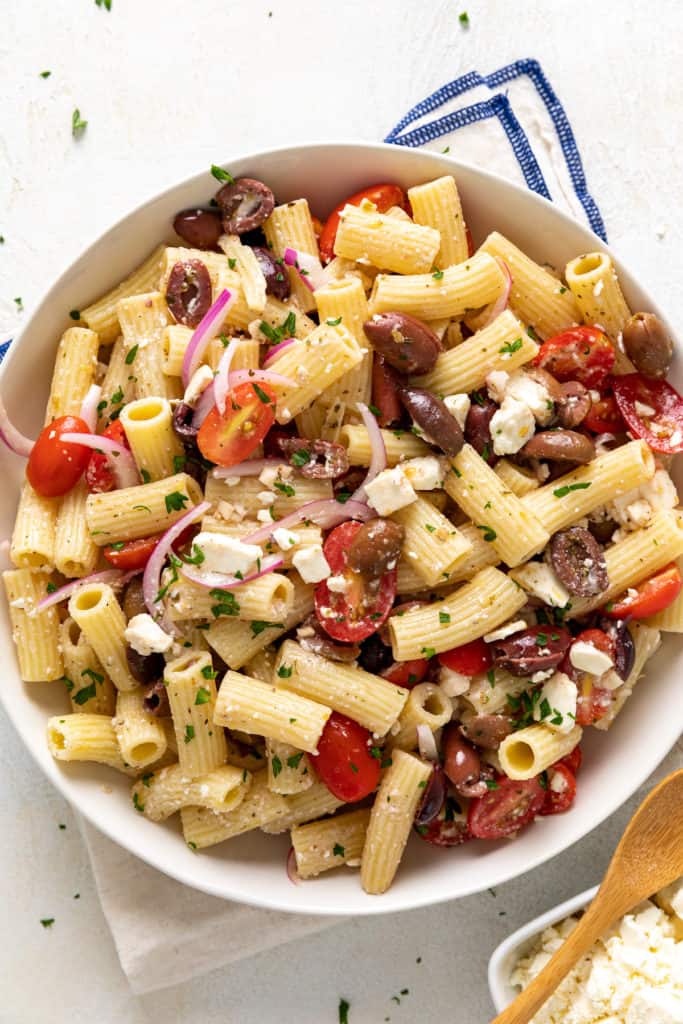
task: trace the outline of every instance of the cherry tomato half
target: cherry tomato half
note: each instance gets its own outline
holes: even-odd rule
[[[514,834],[533,821],[545,803],[546,793],[542,786],[538,777],[522,781],[517,781],[502,775],[496,777],[497,788],[489,790],[484,796],[473,799],[470,803],[468,815],[468,829],[475,838],[484,839],[497,839]]]
[[[378,629],[390,614],[396,594],[396,569],[385,572],[379,581],[366,582],[361,575],[348,569],[348,549],[354,536],[362,524],[351,521],[342,524],[331,531],[324,544],[323,551],[333,575],[344,575],[350,585],[347,593],[331,592],[325,580],[317,584],[315,591],[315,609],[318,620],[328,635],[337,641],[358,642],[368,637]]]
[[[89,491],[93,493],[108,492],[116,488],[116,480],[108,458],[105,454],[98,452],[91,453],[85,472],[85,478]],[[102,431],[102,436],[113,440],[129,449],[128,442],[123,425],[117,418]]]
[[[585,727],[593,724],[604,716],[610,708],[614,699],[611,690],[594,685],[593,677],[585,672],[579,680],[575,724]]]
[[[445,802],[436,816],[426,824],[415,826],[415,830],[421,838],[432,845],[443,847],[451,847],[460,845],[473,838],[468,828],[467,815],[460,809],[460,805],[451,797],[447,797]]]
[[[32,449],[28,461],[26,473],[30,484],[37,493],[45,497],[62,496],[72,489],[78,481],[86,467],[90,457],[90,449],[82,445],[63,442],[60,436],[65,433],[91,433],[87,423],[79,417],[69,415],[61,417],[44,427]]]
[[[617,405],[632,434],[638,438],[644,439],[652,450],[670,454],[683,451],[683,397],[665,380],[650,380],[637,373],[614,377],[613,386]]]
[[[225,411],[222,416],[215,405],[201,425],[197,438],[197,444],[203,456],[210,461],[224,467],[235,465],[246,459],[261,442],[274,422],[276,395],[268,385],[262,382],[256,383],[247,382],[234,388],[228,393]]]
[[[117,568],[126,571],[131,571],[144,568],[160,539],[161,535],[157,535],[148,538],[144,538],[105,546],[103,552],[105,559]]]
[[[633,596],[626,595],[605,607],[605,614],[612,619],[619,619],[628,616],[635,619],[646,618],[666,609],[678,596],[681,591],[683,581],[680,571],[675,563],[671,563],[651,578],[635,588],[636,592]]]
[[[423,681],[427,673],[429,666],[429,661],[425,659],[415,659],[404,662],[394,662],[385,669],[380,672],[381,676],[394,684],[402,687],[411,688]]]
[[[367,199],[376,205],[379,212],[383,213],[395,206],[406,207],[407,203],[406,193],[399,186],[392,184],[378,184],[360,191],[349,197],[339,204],[328,217],[320,233],[319,242],[320,257],[323,263],[328,263],[334,256],[334,245],[341,212],[346,205],[359,206],[363,200]]]
[[[579,770],[581,766],[583,757],[580,745],[577,745],[571,752],[560,760],[557,764],[563,764],[567,766],[574,776],[578,775]]]
[[[379,782],[380,770],[380,759],[371,756],[372,737],[369,731],[356,722],[333,711],[326,723],[318,744],[318,754],[313,760],[316,773],[334,796],[346,802],[354,802],[360,800],[374,791]]]
[[[582,426],[595,434],[610,433],[618,434],[625,431],[626,427],[615,398],[613,394],[604,391],[597,402],[593,402],[588,413],[582,422]]]
[[[615,362],[615,353],[611,343],[603,331],[595,327],[581,326],[564,331],[544,342],[534,360],[534,364],[544,369],[561,382],[576,380],[588,388],[600,388],[610,373]]]
[[[559,762],[549,768],[547,773],[548,783],[545,802],[539,812],[540,816],[547,816],[565,812],[571,807],[576,796],[577,786],[575,776],[566,764]]]
[[[442,666],[470,677],[482,672],[488,671],[492,664],[492,659],[489,647],[481,638],[438,655],[438,661]]]

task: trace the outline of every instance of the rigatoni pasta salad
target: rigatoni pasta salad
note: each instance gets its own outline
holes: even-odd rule
[[[291,834],[290,873],[306,880],[341,866],[358,867],[365,892],[379,895],[391,885],[408,839],[443,847],[513,836],[541,816],[567,812],[576,795],[584,729],[607,730],[626,703],[664,631],[683,632],[683,524],[668,464],[683,447],[683,400],[666,381],[673,346],[657,316],[629,310],[608,254],[581,254],[560,272],[538,264],[496,231],[474,248],[453,176],[408,188],[380,183],[343,201],[321,224],[304,198],[278,204],[268,184],[212,168],[222,186],[209,206],[177,213],[174,240],[158,247],[124,282],[77,313],[59,342],[44,428],[35,442],[18,433],[0,404],[2,440],[28,460],[4,583],[21,677],[64,688],[64,713],[47,722],[47,743],[56,760],[100,762],[131,777],[131,810],[159,823],[179,813],[185,842],[197,851],[252,830]]]

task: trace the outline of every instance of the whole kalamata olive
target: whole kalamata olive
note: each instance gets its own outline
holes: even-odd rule
[[[673,344],[663,324],[653,313],[636,313],[626,321],[622,333],[623,344],[626,353],[640,373],[649,378],[662,379],[666,377],[670,369],[673,353]]]
[[[149,684],[159,679],[163,676],[165,665],[165,660],[162,654],[154,653],[147,655],[140,655],[130,644],[126,644],[126,657],[130,673],[136,681],[142,684]]]
[[[442,400],[425,389],[409,386],[401,388],[400,395],[401,401],[414,421],[432,443],[440,447],[448,457],[455,457],[463,447],[464,441],[463,433],[456,419],[448,410]]]
[[[513,727],[511,719],[505,714],[476,714],[471,716],[463,717],[460,723],[460,730],[469,741],[479,747],[486,749],[498,749],[501,743],[512,731]]]
[[[555,404],[561,402],[563,395],[562,386],[556,378],[546,370],[541,367],[525,367],[525,375],[540,384],[545,388],[549,395],[550,400]]]
[[[561,398],[557,405],[557,414],[560,425],[564,428],[571,429],[581,424],[592,408],[592,401],[590,393],[583,384],[577,381],[570,381],[560,385],[562,393]]]
[[[443,770],[439,764],[435,763],[431,774],[416,813],[414,821],[415,825],[422,826],[429,824],[439,813],[444,803],[446,797],[447,785]]]
[[[388,519],[377,518],[363,524],[354,536],[347,553],[348,564],[351,569],[373,578],[379,578],[389,569],[395,569],[405,537],[405,530],[401,525]]]
[[[519,677],[532,675],[537,672],[555,668],[562,660],[565,653],[572,641],[572,634],[564,627],[538,625],[529,627],[525,630],[505,639],[493,642],[490,646],[493,656],[494,665],[506,669],[512,674]]]
[[[176,262],[171,270],[166,289],[166,298],[169,309],[177,322],[188,327],[196,328],[211,305],[212,295],[211,280],[206,266],[201,260],[191,259]]]
[[[401,418],[403,410],[399,395],[401,384],[397,374],[387,365],[385,359],[375,351],[373,359],[372,382],[372,397],[374,406],[379,410],[378,421],[381,427],[386,427],[393,423],[397,423]]]
[[[143,696],[143,704],[145,711],[157,717],[165,717],[170,716],[171,712],[168,697],[167,687],[161,678],[148,686]]]
[[[387,312],[376,314],[363,324],[365,334],[375,350],[392,366],[401,373],[410,374],[423,374],[432,369],[442,348],[439,338],[425,323],[410,315],[397,312]]]
[[[222,227],[220,217],[216,212],[200,209],[186,209],[177,214],[173,222],[174,230],[190,247],[207,250],[216,249],[219,237],[222,233]]]
[[[275,201],[271,189],[261,181],[249,178],[239,178],[221,188],[215,197],[222,214],[223,226],[226,233],[241,235],[258,227],[268,218],[274,209]]]
[[[359,656],[361,647],[357,644],[346,644],[334,641],[325,632],[313,613],[303,621],[297,632],[297,640],[301,646],[332,661],[343,662],[355,661]]]
[[[557,576],[571,594],[584,597],[596,596],[606,590],[609,584],[607,567],[603,550],[589,530],[582,527],[575,526],[555,534],[551,539],[549,547],[550,561]]]
[[[289,276],[282,260],[277,260],[268,248],[256,246],[252,250],[264,275],[266,283],[266,292],[279,300],[283,301],[290,297],[291,285]]]
[[[598,622],[598,628],[602,629],[613,641],[615,649],[614,660],[614,670],[621,679],[626,680],[633,668],[635,661],[635,647],[632,635],[626,620],[611,620],[606,617],[601,617]]]
[[[374,633],[369,637],[362,641],[359,659],[360,666],[368,672],[379,675],[381,671],[393,663],[393,655],[391,647],[383,642],[378,633]]]
[[[493,466],[498,459],[494,452],[490,430],[490,422],[498,407],[495,403],[480,393],[476,391],[466,418],[464,435],[466,440],[489,465]]]
[[[194,448],[198,430],[192,423],[194,415],[194,408],[185,402],[179,402],[175,407],[173,413],[172,425],[175,433],[186,447]]]
[[[127,620],[129,620],[139,614],[147,614],[148,610],[144,599],[143,592],[142,576],[136,576],[129,581],[124,592],[122,603],[122,607]]]
[[[336,479],[344,475],[349,470],[349,462],[346,449],[339,444],[322,440],[310,440],[298,437],[281,437],[278,442],[281,450],[304,477],[316,479]]]
[[[470,795],[471,786],[479,784],[481,773],[481,764],[479,755],[473,746],[462,736],[456,723],[452,722],[445,726],[442,736],[442,749],[445,774],[450,780],[458,792],[469,791],[461,795]],[[484,785],[483,792],[487,791]]]
[[[523,447],[519,453],[521,457],[555,461],[566,461],[581,464],[587,464],[595,458],[595,445],[592,439],[585,435],[571,430],[550,430],[536,433]]]

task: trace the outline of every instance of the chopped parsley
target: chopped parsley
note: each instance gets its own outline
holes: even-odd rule
[[[82,136],[88,124],[88,121],[82,119],[79,108],[75,108],[72,114],[72,135],[74,138],[78,138]]]
[[[195,738],[195,731],[194,726],[188,724],[185,728],[184,742],[187,744]]]
[[[495,687],[495,671],[492,667],[486,672],[487,679],[491,687]]]
[[[280,327],[274,328],[265,321],[261,321],[259,326],[262,333],[273,345],[278,344],[286,338],[291,337],[296,329],[296,316],[294,311],[290,311]]]
[[[343,857],[345,856],[345,847],[338,843],[335,843],[333,849],[333,855]]]
[[[200,687],[197,691],[194,704],[197,705],[209,704],[211,697],[210,691],[204,687]],[[205,667],[211,671],[210,666]],[[202,674],[204,675],[204,670],[202,670]],[[214,677],[206,677],[210,679]]]
[[[54,593],[57,589],[56,585],[51,581],[49,581],[46,588],[47,593],[50,594]]]
[[[96,694],[96,682],[94,682],[89,685],[82,688],[74,694],[72,699],[77,705],[82,706],[89,700],[95,698]]]
[[[269,395],[255,382],[253,382],[252,386],[257,395],[259,399],[262,403],[267,405],[272,403],[273,401]]]
[[[144,803],[140,803],[139,793],[134,790],[132,799],[135,809],[140,813],[144,813]]]
[[[293,670],[293,666],[287,666],[283,664],[278,668],[277,673],[278,677],[283,678],[290,678],[292,674]]]
[[[382,414],[380,409],[374,404],[370,403],[368,406],[369,411],[376,417],[380,417]]]
[[[420,650],[426,659],[430,659],[435,656],[436,650],[432,647],[424,647]]]
[[[189,500],[188,495],[183,495],[180,491],[175,491],[170,494],[165,496],[165,503],[166,511],[169,513],[173,511],[182,511]]]
[[[469,29],[470,22],[468,13],[465,11],[459,14],[459,21],[462,26]]]
[[[51,71],[49,70],[45,70],[47,71],[42,71],[39,76],[44,79],[48,79],[51,75]]]
[[[438,281],[442,279],[444,275],[444,271],[440,269],[431,274],[432,278]]]
[[[303,448],[294,452],[289,461],[296,467],[299,468],[307,464],[311,458],[310,452],[307,449]]]
[[[232,270],[236,269],[237,262],[236,258],[230,257],[228,259],[229,268]]]
[[[24,308],[23,304],[23,301],[21,297],[15,297],[14,300],[13,300],[16,306],[18,311],[22,312]]]
[[[275,489],[286,496],[290,497],[295,496],[296,492],[295,488],[289,484],[279,481],[275,481],[273,485]]]
[[[483,530],[483,537],[484,541],[489,542],[493,542],[497,537],[497,533],[490,526],[482,524],[483,525],[477,525],[477,529]]]
[[[342,490],[335,494],[335,498],[339,503],[344,504],[351,498],[351,492],[346,490]]]
[[[48,918],[44,919],[40,919],[40,922],[43,928],[47,928],[51,927],[55,920],[54,918]]]
[[[424,524],[426,530],[431,533],[435,533],[436,527],[431,524]]]
[[[282,763],[280,759],[277,755],[273,755],[271,759],[271,767],[274,779],[281,773],[282,769]]]
[[[95,4],[99,7],[103,7],[110,12],[112,8],[112,0],[95,0]]]
[[[146,788],[150,788],[151,780],[154,776],[154,772],[148,772],[142,776],[141,780],[143,784]]]
[[[185,455],[173,455],[173,468],[174,474],[180,473],[185,469],[186,459]]]
[[[209,591],[209,596],[215,599],[218,603],[210,608],[215,619],[223,615],[228,616],[238,616],[240,609],[240,604],[232,593],[218,589],[213,589]]]
[[[332,326],[338,326],[342,321],[342,317],[341,315],[334,319],[330,318],[326,320],[327,325]]]
[[[81,317],[80,311],[76,309],[72,309],[69,313],[70,318],[75,321],[79,321]]]
[[[353,762],[349,760],[349,765],[351,769],[351,771],[355,774],[357,774],[359,770],[357,765]]]
[[[293,769],[297,769],[302,759],[303,755],[303,750],[287,758],[287,766]]]
[[[205,555],[202,549],[197,545],[193,543],[192,546],[192,554],[190,555],[181,556],[183,561],[187,564],[200,565],[205,561]]]
[[[447,624],[451,622],[451,618],[450,614],[446,612],[440,611],[439,614],[439,620],[440,624]]]
[[[523,342],[521,336],[512,342],[508,342],[499,349],[499,352],[503,354],[507,354],[511,355],[522,348]]]
[[[258,636],[265,630],[271,628],[284,628],[284,624],[280,622],[273,622],[262,620],[252,620],[250,625],[253,636]]]
[[[142,480],[144,484],[151,482],[151,476],[148,470],[141,468],[140,473]]]
[[[131,365],[134,361],[138,352],[139,347],[138,343],[130,349],[126,355],[125,360],[125,365]]]
[[[220,182],[230,184],[234,184],[234,178],[230,173],[219,166],[212,163],[211,168],[211,173],[214,178]]]
[[[134,510],[143,511],[145,511],[151,514],[151,510],[148,506],[144,505],[135,505],[131,508]],[[177,575],[176,578],[177,580]]]
[[[554,490],[553,493],[555,497],[560,498],[564,497],[574,491],[587,489],[591,486],[591,482],[576,483],[562,486]]]

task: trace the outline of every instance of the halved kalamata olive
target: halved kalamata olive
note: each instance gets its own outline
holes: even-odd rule
[[[499,714],[476,714],[462,719],[460,723],[460,730],[469,741],[479,747],[486,749],[498,749],[502,741],[511,733],[513,728],[511,719],[507,715]]]
[[[372,383],[372,397],[374,406],[379,410],[378,421],[381,427],[386,427],[401,420],[403,410],[399,395],[401,385],[399,377],[387,364],[384,358],[375,351],[373,360]]]
[[[132,578],[125,588],[122,603],[122,607],[127,620],[129,620],[139,614],[147,614],[148,610],[145,602],[143,593],[142,576],[137,576]]]
[[[490,429],[490,423],[493,416],[498,409],[496,403],[486,397],[479,392],[475,392],[472,397],[472,402],[465,423],[465,439],[489,465],[493,466],[498,458],[493,451],[493,447]]]
[[[564,627],[537,625],[529,628],[508,638],[490,644],[493,656],[494,665],[506,669],[512,674],[519,677],[532,675],[537,672],[554,668],[561,662],[566,651],[572,641],[572,634]]]
[[[387,645],[380,637],[379,633],[375,633],[362,641],[359,659],[360,666],[368,672],[379,675],[383,669],[388,668],[394,660],[391,646]]]
[[[549,547],[550,561],[557,576],[571,594],[584,597],[594,596],[606,590],[609,582],[606,562],[603,550],[588,529],[576,526],[555,534],[551,539]]]
[[[300,625],[297,632],[297,640],[301,646],[332,661],[345,662],[355,661],[360,653],[360,646],[356,644],[345,644],[334,641],[326,634],[314,614],[310,614]]]
[[[414,823],[419,826],[428,824],[437,816],[445,801],[447,786],[443,770],[439,764],[435,763],[415,816]]]
[[[457,790],[464,795],[468,795],[462,791],[463,787],[468,790],[480,781],[481,771],[481,764],[479,755],[475,748],[463,737],[456,723],[452,722],[445,726],[442,736],[442,747],[444,771]],[[483,792],[487,791],[484,785]]]
[[[557,412],[560,425],[564,428],[571,429],[581,424],[592,408],[592,401],[590,393],[583,384],[578,381],[569,381],[560,385],[562,396],[557,405]]]
[[[149,713],[157,717],[165,717],[170,716],[171,712],[168,697],[167,688],[161,678],[147,687],[143,697],[143,705],[145,710]]]
[[[623,345],[626,353],[640,373],[651,379],[665,379],[669,371],[673,354],[673,344],[663,324],[653,313],[636,313],[627,320],[622,332]]]
[[[283,301],[290,297],[291,285],[289,276],[282,260],[278,260],[266,247],[254,246],[253,251],[266,280],[266,292],[279,300]]]
[[[401,401],[414,421],[432,443],[438,446],[450,457],[455,457],[463,447],[464,441],[463,433],[456,419],[448,410],[442,401],[428,390],[410,386],[401,388],[400,395]]]
[[[184,402],[180,402],[174,407],[172,423],[173,430],[185,446],[194,448],[196,439],[198,432],[198,428],[192,425],[194,413],[193,407]]]
[[[377,314],[363,324],[365,334],[375,350],[384,357],[387,363],[403,374],[423,374],[432,369],[442,348],[439,338],[425,323],[410,315],[397,312],[386,312]]]
[[[226,233],[241,235],[258,227],[268,218],[274,209],[275,201],[271,189],[261,181],[249,178],[238,178],[233,183],[224,185],[218,192],[215,197],[222,214],[223,226]]]
[[[316,440],[312,441],[305,438],[298,438],[283,437],[279,439],[279,446],[290,462],[305,477],[317,479],[336,479],[344,475],[349,470],[349,462],[346,449],[339,444],[322,440]]]
[[[631,674],[635,661],[635,647],[632,635],[626,620],[612,620],[602,615],[598,622],[598,628],[602,629],[613,641],[615,649],[614,662],[614,670],[621,679],[625,680]]]
[[[333,481],[333,490],[335,498],[341,502],[348,500],[354,492],[361,485],[367,474],[366,470],[358,468],[349,470],[345,475]]]
[[[217,248],[218,240],[223,231],[220,217],[216,212],[200,209],[186,209],[177,214],[173,222],[174,231],[191,247],[208,250]]]
[[[166,298],[169,309],[177,322],[191,328],[196,328],[211,305],[212,289],[210,277],[206,266],[202,261],[195,259],[175,262],[169,277],[166,290]]]
[[[148,655],[140,655],[130,644],[126,644],[126,657],[130,673],[136,681],[142,684],[149,684],[159,679],[163,676],[165,665],[165,660],[162,654],[156,653]]]
[[[363,524],[356,533],[348,549],[347,561],[350,568],[371,578],[380,578],[387,570],[395,568],[405,537],[405,530],[401,525],[388,519],[377,518]]]
[[[573,462],[579,464],[587,464],[595,458],[595,445],[592,439],[585,435],[571,430],[550,430],[536,433],[523,447],[519,454],[525,458],[536,458],[545,460]]]

